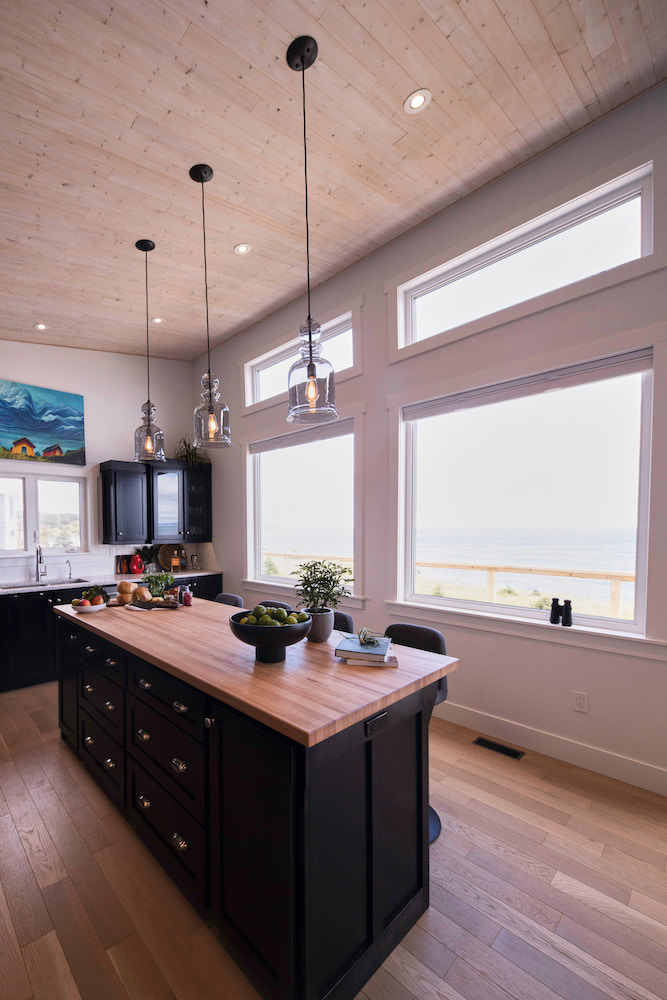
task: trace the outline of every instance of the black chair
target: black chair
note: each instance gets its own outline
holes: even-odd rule
[[[238,595],[232,593],[222,592],[215,597],[216,602],[234,606],[236,607],[243,608],[243,599]]]
[[[333,626],[334,630],[346,632],[350,633],[354,633],[354,626],[352,616],[347,613],[340,611],[334,611],[334,622]]]
[[[293,611],[293,607],[288,603],[282,602],[276,600],[270,599],[265,600],[261,600],[256,603],[265,607],[283,608],[289,613]]]
[[[386,627],[385,634],[398,644],[446,655],[446,646],[444,637],[441,632],[430,627],[413,625],[408,623],[396,623]],[[429,805],[429,843],[434,843],[441,831],[441,821],[433,807]],[[439,679],[434,705],[442,703],[447,697],[448,692],[447,677]]]

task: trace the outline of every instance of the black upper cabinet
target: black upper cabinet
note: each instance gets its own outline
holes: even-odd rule
[[[176,459],[153,465],[138,463],[111,461],[101,464],[103,510],[102,541],[106,544],[122,543],[139,544],[146,542],[167,543],[212,541],[211,508],[211,465],[191,468]]]
[[[148,483],[146,466],[140,463],[110,461],[101,464],[102,495],[103,507],[102,522],[102,540],[104,544],[124,543],[133,544],[145,543],[148,539]]]

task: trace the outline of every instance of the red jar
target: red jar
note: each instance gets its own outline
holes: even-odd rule
[[[144,570],[144,565],[143,561],[139,555],[135,553],[131,558],[129,564],[129,569],[132,574],[141,574]]]

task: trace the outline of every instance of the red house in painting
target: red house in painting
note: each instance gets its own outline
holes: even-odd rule
[[[61,447],[58,443],[54,445],[45,448],[43,452],[43,457],[47,458],[57,456],[62,456],[63,452]]]
[[[23,436],[22,438],[18,439],[12,443],[11,454],[22,454],[30,456],[35,456],[35,445],[30,440]]]

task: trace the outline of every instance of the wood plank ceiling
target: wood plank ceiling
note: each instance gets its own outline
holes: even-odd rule
[[[320,56],[306,77],[313,284],[318,284],[463,197],[655,85],[667,76],[667,5],[661,0],[224,0],[4,0],[0,8],[0,96],[3,133],[0,155],[2,261],[0,339],[142,354],[146,346],[143,260],[133,243],[148,236],[158,244],[149,261],[150,311],[166,321],[151,328],[151,353],[167,358],[192,359],[205,350],[205,335],[200,188],[187,176],[191,164],[209,162],[216,176],[205,186],[212,343],[218,343],[305,292],[305,259],[301,80],[286,64],[286,47],[297,34],[314,35]],[[405,96],[420,87],[430,88],[434,98],[423,114],[405,115]],[[232,252],[238,242],[251,243],[252,253],[242,258]]]

